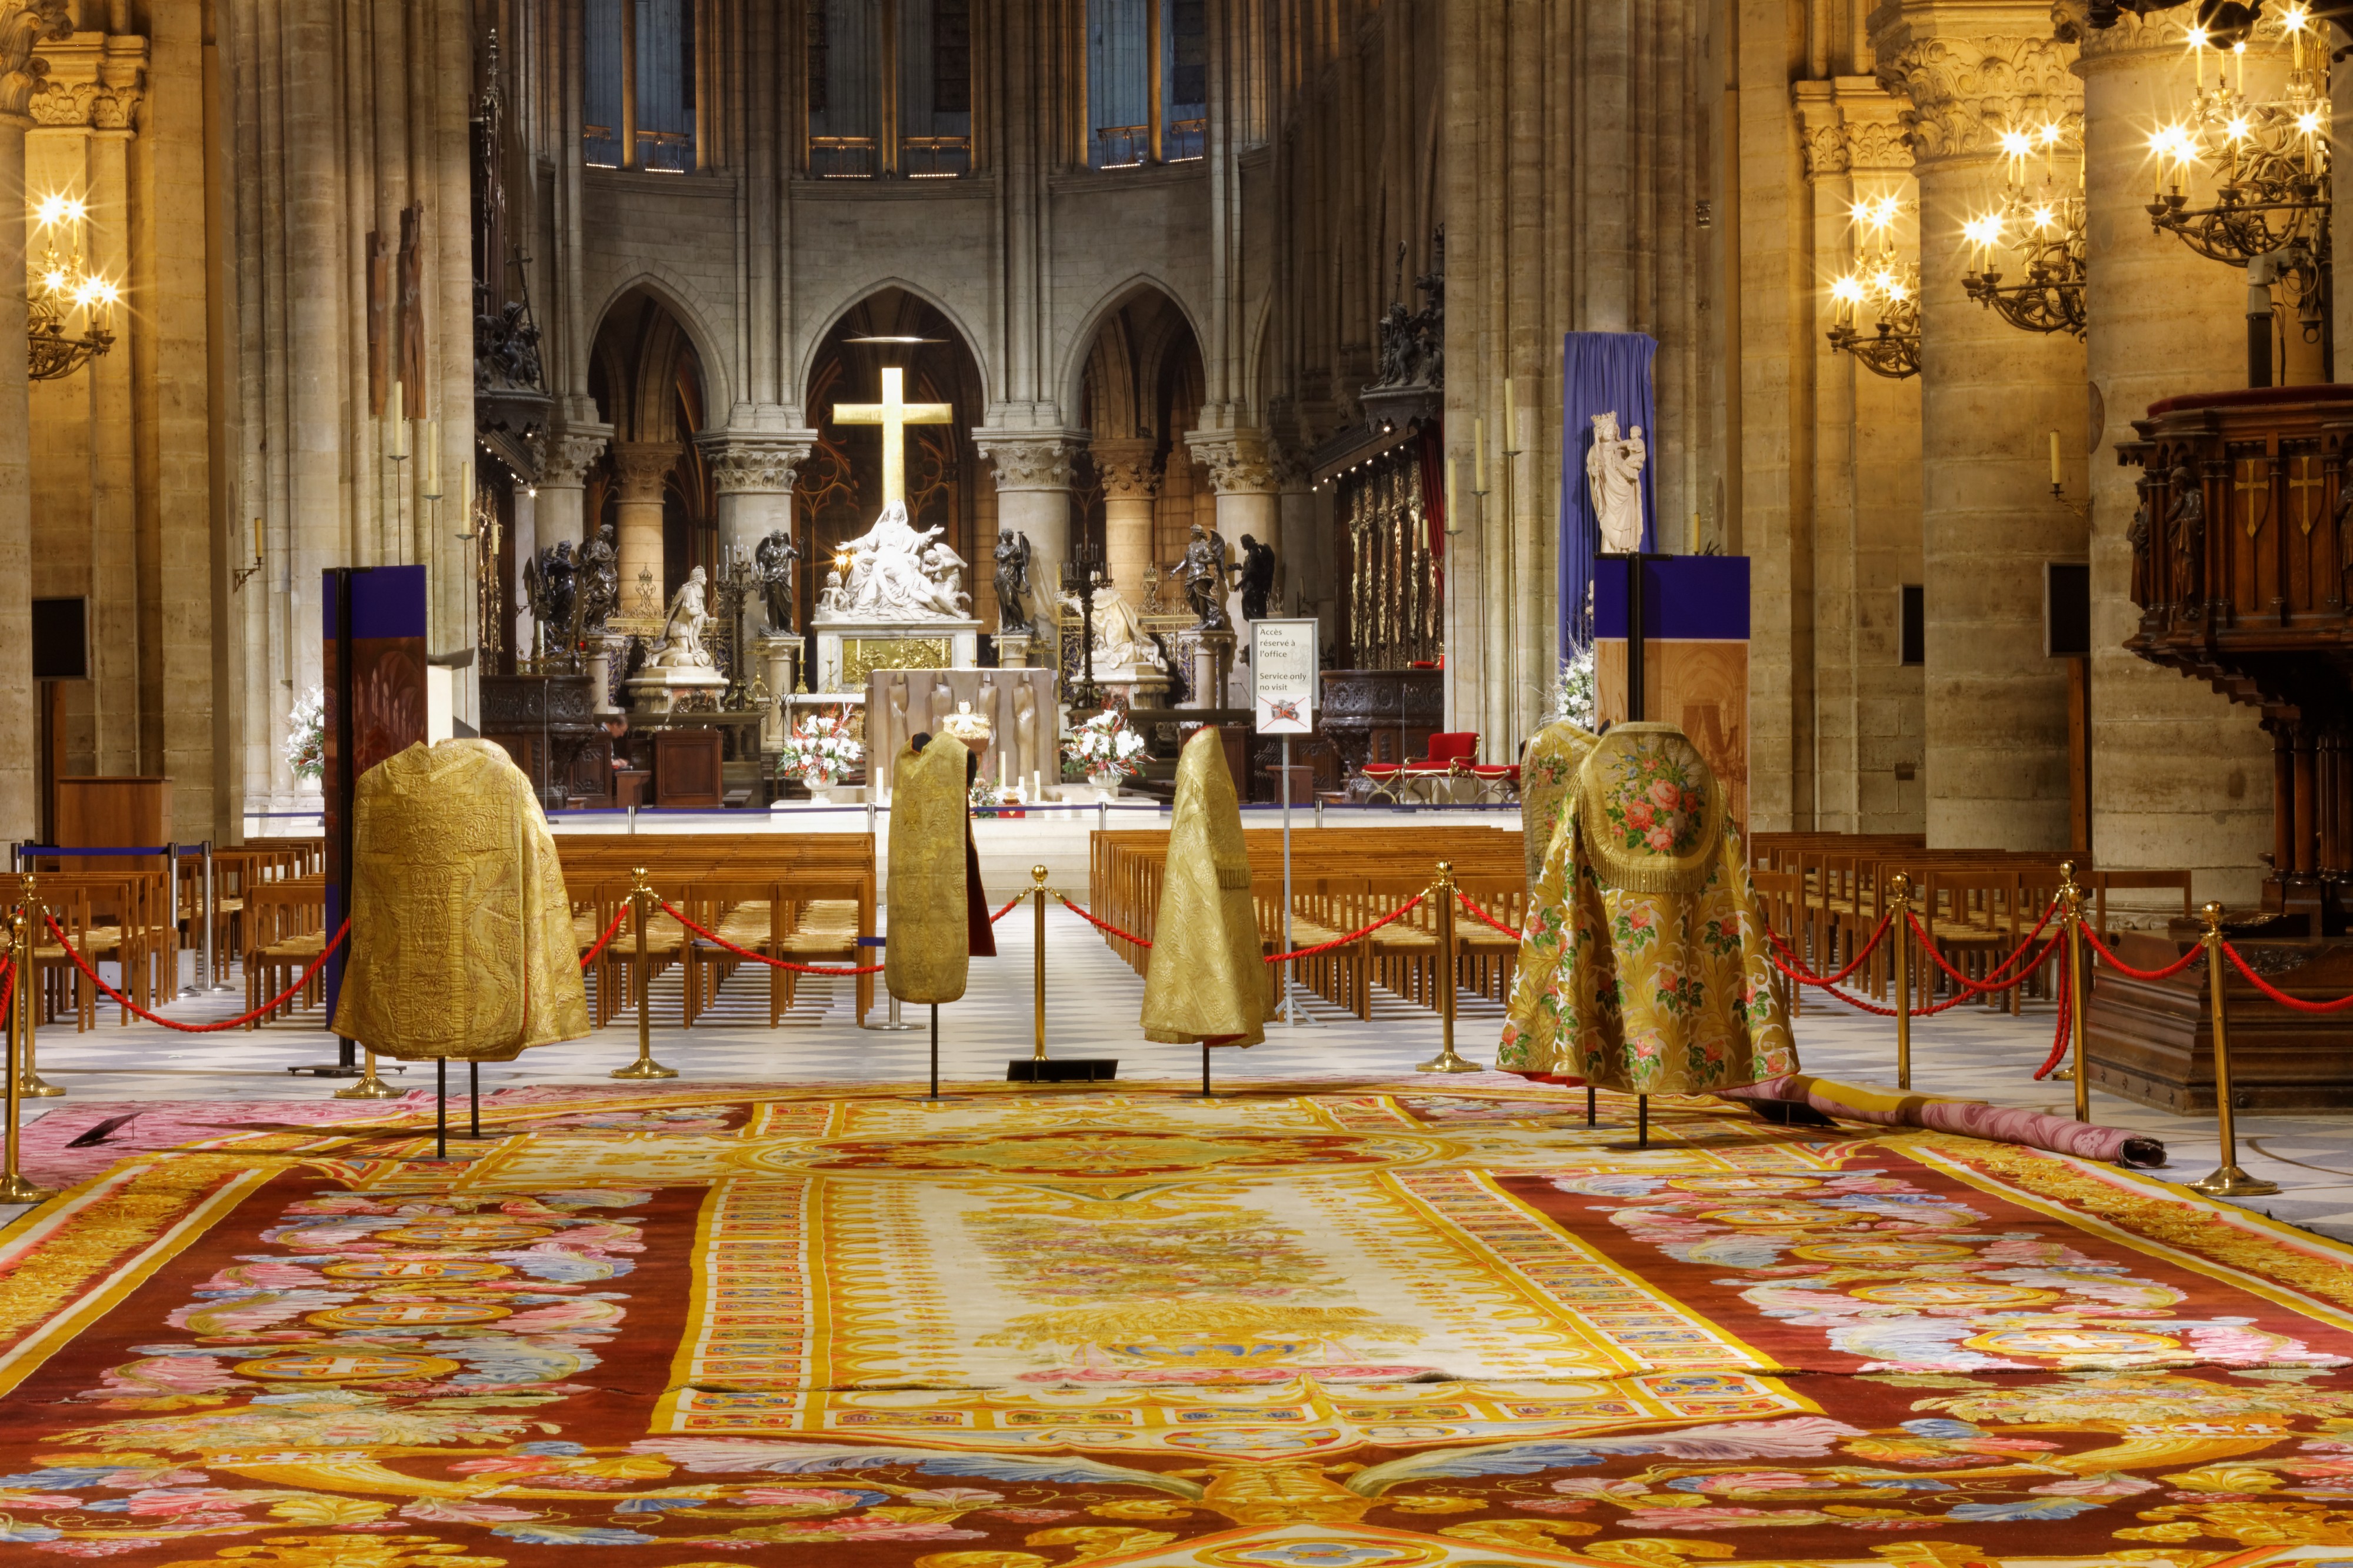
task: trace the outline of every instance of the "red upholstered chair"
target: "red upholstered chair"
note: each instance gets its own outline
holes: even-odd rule
[[[1474,731],[1434,732],[1429,740],[1427,755],[1395,764],[1367,763],[1359,771],[1374,783],[1373,795],[1387,795],[1391,800],[1401,800],[1403,790],[1417,784],[1475,776],[1479,733]]]

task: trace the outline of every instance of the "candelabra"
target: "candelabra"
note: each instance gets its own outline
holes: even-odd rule
[[[84,203],[59,195],[43,198],[34,208],[34,220],[46,246],[42,262],[32,271],[28,297],[28,377],[34,380],[59,379],[109,351],[113,343],[112,313],[120,294],[114,284],[85,268],[74,233],[88,215]],[[80,317],[80,333],[71,331],[76,313]],[[67,247],[62,257],[58,245],[61,235]]]
[[[2242,36],[2221,50],[2210,88],[2205,57],[2215,41],[2202,28],[2190,31],[2195,88],[2187,112],[2153,132],[2148,142],[2160,165],[2157,187],[2147,209],[2156,230],[2173,233],[2202,257],[2243,268],[2261,262],[2251,281],[2275,280],[2283,285],[2308,341],[2317,341],[2325,329],[2330,248],[2328,42],[2308,6],[2287,7],[2279,22],[2290,51],[2290,74],[2278,98],[2258,101],[2245,92],[2245,40]],[[2215,183],[2211,201],[2196,206],[2187,187],[2193,170],[2212,169]]]
[[[731,686],[722,700],[722,709],[727,711],[743,711],[757,703],[765,689],[751,669],[744,631],[746,606],[761,582],[748,550],[741,545],[730,545],[716,584],[722,618],[726,628],[725,647]]]
[[[1861,200],[1850,210],[1863,236],[1862,253],[1853,268],[1831,284],[1839,320],[1827,335],[1834,349],[1852,354],[1867,368],[1883,376],[1899,380],[1920,373],[1917,263],[1901,259],[1895,249],[1894,228],[1901,205],[1894,195]],[[1867,335],[1857,327],[1858,315],[1867,306],[1874,320],[1875,331]]]
[[[1092,612],[1095,592],[1111,584],[1101,548],[1084,537],[1072,547],[1071,559],[1062,563],[1060,574],[1062,591],[1077,598],[1081,612],[1080,630],[1082,678],[1074,694],[1074,710],[1092,711],[1100,705],[1100,693],[1094,677],[1092,656],[1093,633]]]
[[[1965,238],[1977,251],[1978,264],[1963,279],[1964,291],[2020,330],[2045,333],[2063,331],[2084,337],[2087,239],[2080,147],[2073,192],[2062,189],[2056,157],[2066,133],[2058,123],[2046,123],[2035,132],[2010,131],[2001,139],[2008,166],[2001,204],[1992,212],[1968,221]],[[2015,253],[2024,274],[2021,280],[2006,282],[2004,272],[1988,264],[2000,253]],[[2029,193],[2025,170],[2038,150],[2044,163],[2041,188]]]

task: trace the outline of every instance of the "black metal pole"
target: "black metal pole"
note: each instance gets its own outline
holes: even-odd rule
[[[469,1060],[470,1111],[470,1138],[476,1140],[481,1139],[479,1118],[479,1062]]]
[[[1638,1094],[1638,1128],[1637,1149],[1647,1148],[1649,1131],[1648,1094]]]
[[[1627,716],[1630,721],[1638,722],[1644,721],[1644,647],[1646,640],[1643,555],[1639,551],[1627,555],[1628,594]]]
[[[1210,1046],[1205,1041],[1201,1047],[1201,1068],[1202,1072],[1201,1093],[1203,1100],[1212,1098]]]
[[[930,1006],[930,1098],[935,1100],[940,1098],[938,1005],[935,1001]]]
[[[447,1159],[447,1058],[437,1058],[437,1159]]]
[[[1596,1126],[1598,1109],[1598,1090],[1588,1083],[1587,1089],[1586,1125],[1589,1128]]]

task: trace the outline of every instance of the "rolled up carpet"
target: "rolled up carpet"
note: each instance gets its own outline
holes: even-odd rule
[[[1997,1107],[1985,1102],[1912,1093],[1893,1093],[1796,1074],[1717,1091],[1720,1098],[1766,1103],[1796,1103],[1840,1120],[1894,1126],[1913,1126],[2026,1146],[2139,1168],[2158,1168],[2166,1163],[2165,1146],[2157,1139],[2118,1129],[2084,1123],[2035,1111]]]

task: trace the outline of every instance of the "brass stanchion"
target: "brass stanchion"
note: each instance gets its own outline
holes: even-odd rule
[[[1047,1060],[1045,1012],[1046,1005],[1046,910],[1048,867],[1035,864],[1031,869],[1035,921],[1034,990],[1034,1042],[1032,1061],[1041,1062]]]
[[[32,1184],[19,1172],[20,1098],[19,1046],[24,1037],[23,1021],[30,1017],[29,993],[23,956],[32,952],[29,910],[21,904],[10,918],[9,928],[0,935],[8,954],[16,961],[14,987],[5,1022],[7,1060],[5,1101],[5,1169],[0,1169],[0,1204],[37,1204],[55,1194]]]
[[[650,979],[648,954],[648,928],[654,894],[646,879],[646,868],[633,868],[634,885],[629,894],[637,911],[634,975],[637,989],[638,1054],[632,1063],[609,1074],[617,1079],[665,1079],[678,1077],[677,1071],[656,1062],[650,1053]]]
[[[2206,928],[2201,941],[2208,950],[2210,1001],[2221,1164],[2201,1180],[2188,1184],[2191,1189],[2214,1196],[2226,1198],[2275,1194],[2281,1190],[2276,1184],[2249,1175],[2236,1163],[2234,1112],[2224,1005],[2225,966],[2221,924],[2222,905],[2209,901],[2200,910]]]
[[[332,1091],[332,1097],[342,1100],[375,1100],[401,1098],[404,1091],[381,1079],[377,1073],[376,1054],[371,1047],[364,1051],[364,1070],[360,1080],[343,1089]]]
[[[2073,1044],[2073,1115],[2078,1123],[2089,1122],[2089,1072],[2085,1051],[2087,1041],[2084,1026],[2086,978],[2082,928],[2084,889],[2073,881],[2073,861],[2062,864],[2063,882],[2060,894],[2067,946],[2067,983],[2069,997],[2069,1024]]]
[[[1416,1071],[1430,1073],[1461,1074],[1485,1070],[1477,1064],[1458,1055],[1455,1046],[1457,959],[1454,921],[1455,887],[1451,862],[1438,862],[1439,876],[1430,893],[1439,900],[1440,1010],[1441,1022],[1441,1051],[1430,1060],[1418,1065]]]
[[[20,879],[25,908],[27,937],[18,952],[31,962],[18,965],[18,990],[30,999],[38,977],[38,947],[43,932],[43,907],[38,903],[35,874],[26,870]],[[37,1006],[28,999],[25,1017],[18,1092],[26,1097],[46,1098],[63,1096],[69,1091],[44,1080],[37,1075],[36,1053]],[[130,979],[126,972],[121,977],[127,992]]]
[[[1910,994],[1911,983],[1908,945],[1912,888],[1908,875],[1898,872],[1890,878],[1890,889],[1894,900],[1893,914],[1894,944],[1894,993],[1897,1003],[1896,1022],[1897,1084],[1900,1090],[1911,1089],[1910,1043]]]

